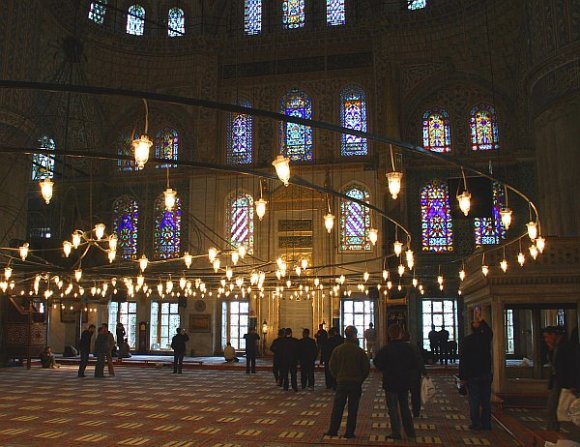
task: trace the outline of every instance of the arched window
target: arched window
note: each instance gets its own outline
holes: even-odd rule
[[[353,201],[342,200],[340,212],[340,247],[341,251],[371,251],[371,244],[368,238],[368,231],[371,225],[370,212],[369,208]],[[359,185],[355,185],[349,187],[343,191],[346,196],[368,203],[370,196],[368,190],[364,187]]]
[[[408,9],[411,10],[416,10],[425,8],[427,5],[427,0],[407,0],[408,4]]]
[[[437,109],[431,111],[427,111],[423,116],[423,147],[428,150],[442,153],[451,151],[451,134],[450,130],[449,117],[446,111]]]
[[[495,110],[493,106],[489,105],[478,105],[471,110],[470,119],[472,150],[488,150],[499,149],[499,136]]]
[[[503,186],[497,182],[493,182],[493,201],[492,216],[490,217],[474,218],[475,245],[492,245],[499,244],[501,240],[506,238],[506,231],[501,221],[501,217],[500,212],[501,208],[505,206],[505,196]]]
[[[434,180],[425,186],[421,191],[422,240],[422,245],[423,251],[440,253],[453,251],[452,241],[453,233],[450,211],[448,187],[446,183],[438,180]]]
[[[119,158],[117,162],[118,166],[118,170],[121,172],[130,172],[136,170],[133,154],[132,141],[139,136],[135,133],[131,134],[130,132],[127,132],[126,136],[119,138],[117,142],[117,155],[129,157],[129,159],[123,159]]]
[[[293,161],[313,161],[313,133],[311,127],[292,123],[283,123],[282,126],[283,153]],[[281,100],[281,113],[289,116],[293,116],[311,120],[312,114],[312,104],[310,98],[303,92],[295,88],[289,91],[285,97]]]
[[[54,176],[54,171],[55,163],[54,156],[43,154],[33,154],[32,159],[32,180],[41,180],[47,178],[52,179]],[[38,146],[40,149],[49,150],[54,152],[56,148],[55,140],[47,136],[43,136],[38,141]]]
[[[185,35],[185,20],[184,11],[178,7],[174,7],[169,10],[168,15],[168,37],[179,37]]]
[[[126,196],[122,196],[113,202],[113,230],[118,239],[118,245],[117,252],[121,259],[127,260],[136,258],[138,245],[138,229],[139,209],[137,201]]]
[[[176,203],[172,211],[165,210],[165,203],[164,194],[161,194],[155,202],[154,209],[155,217],[154,240],[154,254],[157,259],[170,259],[180,256],[181,240],[181,218],[182,216],[181,201],[178,197]]]
[[[141,6],[137,4],[129,7],[127,17],[127,21],[126,30],[127,34],[133,35],[142,36],[144,32],[145,9]]]
[[[331,26],[338,25],[345,25],[345,0],[326,0],[327,14],[327,25]]]
[[[230,197],[227,204],[226,234],[228,234],[228,242],[234,247],[238,247],[245,244],[249,254],[253,252],[254,242],[254,224],[253,219],[254,213],[252,196],[248,194],[238,194]]]
[[[256,35],[261,33],[262,25],[262,0],[245,0],[244,13],[244,28],[245,34],[250,35]]]
[[[158,132],[155,139],[155,158],[176,161],[178,160],[179,146],[179,134],[175,129],[165,128]],[[177,165],[172,163],[168,163],[166,164],[157,164],[156,167],[158,168],[177,167]]]
[[[366,101],[364,91],[358,87],[346,87],[341,94],[341,125],[346,128],[367,132]],[[368,155],[368,143],[366,138],[346,134],[342,135],[341,156],[363,156]]]
[[[88,18],[94,22],[99,25],[103,24],[107,8],[108,0],[99,0],[101,1],[91,2],[89,11]]]
[[[283,23],[283,27],[289,29],[299,28],[304,27],[305,21],[305,0],[283,0],[282,3]]]
[[[229,117],[227,136],[228,140],[227,145],[227,163],[232,165],[243,164],[251,164],[253,157],[253,119],[252,115],[231,113]],[[248,107],[252,105],[245,100],[241,105]]]

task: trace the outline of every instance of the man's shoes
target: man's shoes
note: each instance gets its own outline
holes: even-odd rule
[[[354,434],[350,433],[346,433],[342,436],[345,438],[350,439],[357,437]]]
[[[79,378],[84,377],[86,376],[83,374],[79,374],[78,376]]]
[[[391,435],[387,435],[387,439],[397,440],[401,440],[403,438],[399,435],[389,434]]]
[[[335,437],[339,436],[337,432],[327,432],[323,434],[325,435],[323,436]]]

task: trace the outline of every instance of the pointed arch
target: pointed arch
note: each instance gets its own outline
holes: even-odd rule
[[[311,127],[292,123],[282,123],[282,148],[281,152],[294,161],[313,161],[313,131]],[[312,102],[308,95],[297,88],[293,88],[281,99],[281,113],[289,116],[293,116],[308,119],[312,119]]]
[[[132,35],[141,36],[144,34],[145,14],[145,10],[140,4],[135,4],[128,8],[126,28],[126,33]]]
[[[254,245],[254,203],[253,198],[250,194],[244,193],[233,193],[228,198],[226,206],[226,228],[227,240],[232,247],[238,247],[245,244],[249,254],[253,253]]]
[[[226,157],[227,163],[231,165],[246,164],[251,164],[253,160],[253,118],[251,115],[235,113],[231,113],[228,118],[227,141],[227,150]],[[251,103],[246,100],[241,100],[240,105],[247,107],[251,107]]]
[[[360,86],[347,86],[341,93],[341,107],[340,111],[341,117],[341,125],[345,128],[367,132],[367,109],[365,92]],[[364,156],[368,155],[368,142],[366,138],[359,137],[347,134],[342,134],[341,151],[341,156]]]
[[[174,128],[163,128],[157,134],[155,140],[155,158],[173,161],[178,161],[179,148],[180,142],[179,133]],[[173,168],[177,167],[177,164],[171,163],[166,163],[164,164],[156,164],[156,168],[166,168],[170,167]]]
[[[331,26],[344,25],[346,21],[345,6],[345,0],[326,0],[327,18],[327,25]]]
[[[492,216],[479,218],[474,218],[474,227],[475,245],[495,245],[500,243],[502,239],[506,239],[506,231],[501,221],[500,209],[505,206],[505,197],[504,188],[500,182],[493,182],[492,188],[493,190],[493,201]]]
[[[282,24],[285,29],[293,29],[300,28],[304,27],[305,23],[305,0],[282,0]]]
[[[95,23],[101,25],[104,23],[105,16],[107,9],[108,0],[101,0],[97,1],[91,2],[89,11],[88,18]]]
[[[423,116],[423,147],[428,150],[435,152],[444,153],[451,151],[451,131],[448,113],[445,110],[438,108],[425,112]]]
[[[154,206],[154,219],[155,223],[154,234],[154,255],[156,259],[168,259],[175,258],[180,256],[181,242],[181,231],[182,211],[181,200],[178,196],[173,210],[169,211],[165,210],[165,198],[163,193],[157,197]]]
[[[50,179],[54,178],[55,160],[54,155],[38,154],[33,154],[32,159],[32,180]],[[38,139],[38,146],[40,149],[49,150],[56,153],[56,144],[53,138],[47,136],[43,136]]]
[[[453,251],[453,230],[449,200],[448,186],[445,182],[438,180],[433,180],[425,185],[421,191],[422,245],[423,251],[441,253]]]
[[[185,15],[183,9],[176,7],[174,7],[168,10],[168,37],[180,37],[185,35]]]
[[[340,207],[340,250],[349,252],[354,251],[370,251],[372,247],[368,237],[368,232],[371,226],[371,222],[370,209],[360,204],[353,201],[341,200]],[[370,199],[370,194],[368,190],[365,186],[355,183],[344,188],[342,192],[349,197],[369,203]]]
[[[136,258],[138,246],[138,234],[139,206],[136,200],[125,195],[116,199],[113,204],[113,231],[116,235],[118,239],[118,246],[117,250],[121,259],[128,260]]]
[[[472,108],[470,115],[470,123],[472,150],[476,151],[485,150],[490,150],[499,149],[499,134],[496,113],[494,107],[488,104],[481,104]]]
[[[244,31],[246,35],[257,35],[261,33],[262,29],[262,0],[245,0],[244,5]]]

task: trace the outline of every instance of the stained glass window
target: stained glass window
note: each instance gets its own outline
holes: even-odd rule
[[[340,247],[341,251],[371,251],[371,244],[368,238],[368,231],[370,228],[370,212],[369,208],[353,201],[341,200],[340,231]],[[347,188],[344,192],[345,195],[364,202],[369,202],[369,194],[366,188],[357,185]]]
[[[473,150],[486,150],[499,149],[499,136],[495,110],[491,105],[478,105],[471,110],[470,123],[472,147]]]
[[[155,139],[155,158],[177,161],[178,160],[179,146],[179,133],[174,129],[166,128],[158,132]],[[177,167],[177,164],[169,163],[165,164],[157,164],[156,167],[160,168]]]
[[[126,196],[122,196],[113,202],[113,230],[118,238],[117,254],[122,259],[127,260],[136,258],[138,245],[138,229],[139,209],[137,201]]]
[[[245,244],[249,254],[253,251],[254,241],[254,223],[253,219],[254,213],[252,196],[248,194],[240,194],[229,197],[227,208],[226,232],[229,236],[227,241],[234,247],[238,247]]]
[[[411,10],[416,10],[425,8],[427,5],[427,0],[407,0],[408,2],[408,9]]]
[[[448,188],[446,183],[438,180],[433,180],[424,187],[421,191],[422,240],[422,245],[423,251],[427,251],[439,253],[448,252],[453,250],[452,241],[453,234],[452,221],[450,213],[449,196]]]
[[[244,17],[244,26],[245,34],[250,35],[256,35],[261,33],[262,23],[262,0],[245,0]]]
[[[448,114],[443,110],[433,110],[425,113],[423,117],[423,147],[428,150],[442,153],[451,151],[451,134]]]
[[[282,152],[293,161],[313,161],[313,133],[311,127],[292,123],[282,123],[283,143],[283,148]],[[297,89],[293,89],[282,99],[281,106],[281,112],[289,116],[293,116],[311,120],[312,114],[312,104],[310,98],[303,92]]]
[[[230,114],[228,126],[228,131],[227,163],[235,165],[240,164],[251,164],[253,156],[253,134],[252,130],[253,124],[253,118],[250,114]],[[249,107],[252,105],[248,102],[243,102],[241,105]]]
[[[100,25],[104,23],[104,20],[106,12],[108,0],[101,0],[99,1],[91,2],[89,11],[88,18],[94,22]]]
[[[138,5],[133,5],[128,8],[126,30],[127,34],[135,35],[140,36],[144,34],[144,28],[145,10],[142,6]]]
[[[164,194],[160,194],[155,203],[155,218],[154,241],[154,251],[156,259],[170,259],[180,256],[181,240],[181,221],[182,215],[181,200],[177,197],[175,206],[172,211],[165,210],[165,203]]]
[[[327,12],[327,25],[333,26],[336,25],[341,25],[345,24],[345,0],[326,0]]]
[[[364,91],[358,87],[348,87],[341,93],[341,125],[346,128],[367,132],[366,101]],[[367,139],[360,137],[347,134],[342,135],[341,156],[363,156],[368,155],[368,146]]]
[[[185,19],[184,12],[181,8],[174,7],[169,10],[168,15],[168,37],[179,37],[185,35]]]
[[[54,156],[43,154],[33,154],[32,159],[32,180],[41,180],[46,178],[50,179],[54,177],[54,171],[55,163]],[[45,150],[56,151],[56,146],[55,141],[51,138],[47,136],[43,136],[38,141],[38,147]]]
[[[118,155],[123,156],[129,157],[129,159],[121,159],[119,158],[117,162],[118,166],[118,170],[122,172],[128,172],[136,170],[133,154],[132,141],[139,136],[135,133],[131,134],[130,132],[127,132],[126,136],[119,138],[117,142],[117,151]]]
[[[283,23],[283,27],[291,29],[304,27],[305,21],[305,0],[282,0]]]
[[[474,218],[475,242],[476,245],[490,245],[499,244],[501,240],[506,238],[506,231],[501,221],[500,209],[505,206],[505,196],[503,186],[497,182],[493,182],[493,201],[492,216],[490,217]]]

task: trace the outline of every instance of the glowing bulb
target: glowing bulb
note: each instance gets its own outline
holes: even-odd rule
[[[104,236],[106,226],[102,223],[97,223],[94,228],[96,238],[98,239],[96,240],[101,240]]]
[[[465,279],[466,275],[466,273],[464,269],[463,269],[459,271],[459,277],[462,282]]]
[[[533,244],[529,247],[529,251],[531,256],[534,260],[536,260],[539,253],[537,246]]]
[[[317,287],[318,287],[320,283],[320,280],[317,276],[314,280],[314,286]]]
[[[410,249],[406,251],[406,259],[409,270],[412,270],[414,266],[414,255],[412,251]]]
[[[255,206],[256,214],[261,222],[266,212],[266,207],[268,202],[262,198],[261,198],[255,201]]]
[[[370,275],[368,271],[365,271],[363,275],[363,278],[366,283],[370,277]]]
[[[52,199],[54,182],[49,179],[50,178],[46,178],[39,182],[42,196],[45,201],[46,204],[49,204],[51,199]]]
[[[237,265],[238,262],[240,257],[239,253],[236,251],[232,251],[231,254],[231,259],[233,264],[236,265]]]
[[[81,240],[82,231],[78,230],[72,233],[72,246],[76,249],[80,246]]]
[[[301,276],[301,274],[302,270],[300,266],[296,266],[295,268],[295,272],[297,276]]]
[[[247,253],[247,247],[244,245],[240,245],[238,248],[239,257],[243,260]]]
[[[174,284],[172,280],[170,278],[166,283],[166,293],[170,294],[172,292]]]
[[[397,288],[399,290],[397,291],[402,291],[402,286],[400,283]]]
[[[517,256],[517,260],[521,267],[522,265],[522,268],[525,263],[525,255],[521,252],[519,252]]]
[[[278,178],[283,182],[284,186],[288,186],[290,177],[290,169],[289,165],[290,159],[285,157],[282,155],[278,155],[272,164],[275,168]]]
[[[64,241],[63,244],[63,250],[65,257],[67,257],[68,258],[71,253],[72,249],[72,243],[68,241]]]
[[[308,260],[305,258],[304,257],[301,261],[301,267],[303,270],[307,269],[308,265]]]
[[[387,281],[386,286],[388,290],[391,290],[392,288],[392,281]]]
[[[419,282],[417,278],[413,278],[412,281],[413,286],[416,287],[418,286]]]
[[[341,274],[339,278],[339,282],[342,286],[344,284],[346,280],[345,276]]]
[[[171,188],[167,188],[164,192],[164,202],[166,211],[172,211],[174,208],[176,203],[177,197],[177,192]]]
[[[225,272],[227,280],[231,280],[231,279],[233,276],[233,271],[228,265],[225,270]]]
[[[444,277],[442,275],[438,275],[437,280],[438,284],[441,285],[442,285],[444,281]]]
[[[537,237],[536,241],[535,241],[537,249],[538,249],[539,253],[543,253],[543,252],[545,248],[545,240],[543,237],[539,236],[540,237]]]
[[[506,273],[508,268],[508,263],[506,259],[502,259],[502,261],[500,261],[500,268],[504,271],[502,272]]]
[[[444,290],[444,286],[442,285],[443,284],[439,285],[439,290],[442,291]]]
[[[501,209],[500,210],[501,221],[505,229],[508,230],[512,222],[512,211],[511,209],[506,207]]]
[[[403,177],[403,173],[398,171],[387,172],[386,175],[388,182],[388,188],[391,195],[393,199],[397,199],[399,193],[401,189],[401,182]]]
[[[383,280],[385,280],[386,281],[389,277],[389,272],[387,270],[383,270],[382,273]]]
[[[74,276],[76,281],[79,282],[81,280],[82,276],[82,270],[80,269],[78,269],[74,271]]]
[[[486,265],[482,265],[481,268],[482,274],[485,276],[487,276],[489,272],[489,267]]]
[[[213,261],[212,265],[215,272],[217,273],[220,267],[221,263],[221,262],[219,258],[217,258]]]
[[[244,283],[244,279],[241,277],[237,277],[235,281],[235,283],[238,288],[240,288],[242,287]]]
[[[139,274],[136,279],[136,282],[139,287],[142,287],[145,281],[145,279],[143,275],[141,274]]]
[[[107,253],[109,262],[111,263],[115,260],[116,254],[116,250],[109,250]]]
[[[532,241],[536,239],[538,235],[538,227],[536,222],[532,221],[531,221],[525,225],[527,225],[528,236]]]
[[[335,217],[333,214],[329,213],[324,216],[324,224],[326,229],[328,233],[332,233],[331,232],[334,226]]]
[[[148,258],[143,254],[141,258],[139,260],[139,265],[142,272],[144,272],[148,265]]]
[[[405,268],[403,264],[399,264],[398,268],[398,272],[399,276],[402,276],[404,274],[405,270]]]
[[[117,247],[118,242],[118,238],[117,237],[115,234],[111,234],[109,238],[109,248],[111,251],[115,251]]]
[[[209,262],[212,263],[213,263],[217,256],[218,252],[218,251],[216,248],[212,247],[210,249],[209,247],[208,254]]]
[[[13,269],[10,267],[6,267],[4,271],[4,273],[6,280],[9,280],[12,275]]]
[[[470,204],[471,198],[471,193],[466,190],[461,193],[461,194],[457,195],[457,199],[459,203],[460,210],[465,214],[463,215],[468,216],[470,210],[471,202]]]
[[[29,243],[25,242],[22,246],[19,247],[19,254],[23,262],[24,261],[25,261],[29,251]]]
[[[184,255],[184,262],[186,266],[189,269],[191,267],[193,258],[191,254],[188,253],[190,252],[185,252]]]
[[[257,284],[259,280],[259,276],[257,272],[253,271],[250,276],[250,283],[251,285],[255,285]]]
[[[376,245],[376,244],[378,240],[378,230],[374,228],[370,228],[368,231],[368,237],[373,246]]]
[[[132,146],[134,150],[134,157],[136,165],[138,169],[143,169],[148,160],[150,148],[152,147],[153,143],[146,135],[142,135],[141,137],[132,141]]]

